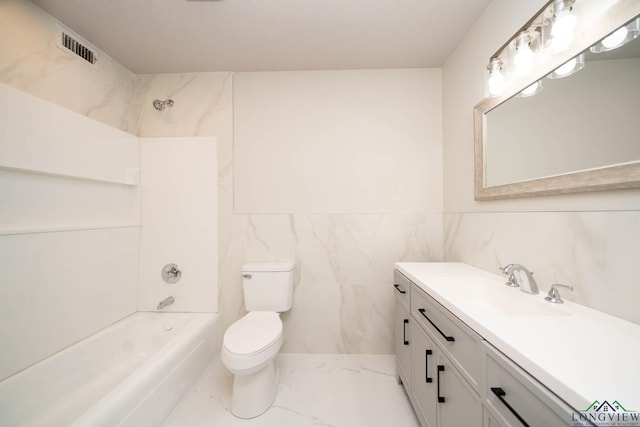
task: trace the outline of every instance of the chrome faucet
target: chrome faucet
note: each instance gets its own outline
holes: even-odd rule
[[[160,310],[174,303],[175,302],[175,298],[171,296],[168,297],[158,303],[157,309]]]
[[[531,294],[538,294],[539,292],[537,284],[533,276],[533,272],[531,272],[523,266],[518,264],[513,264],[511,271],[517,283],[520,285],[521,291]]]
[[[531,294],[538,294],[539,292],[536,281],[533,277],[533,272],[531,272],[523,266],[519,264],[509,264],[505,267],[501,268],[502,273],[509,276],[506,285],[515,287],[520,285],[521,291]]]

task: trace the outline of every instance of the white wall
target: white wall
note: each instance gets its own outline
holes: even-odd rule
[[[218,307],[217,294],[217,172],[212,166],[216,164],[216,138],[173,137],[169,138],[144,138],[140,139],[141,159],[141,219],[140,278],[138,286],[138,309],[142,311],[152,311],[157,309],[158,302],[170,296],[175,297],[175,303],[162,311],[192,312],[216,312]],[[177,283],[169,284],[163,281],[160,272],[165,264],[176,263],[181,269],[182,277]]]
[[[444,145],[444,256],[446,261],[463,261],[496,272],[499,265],[517,261],[535,271],[540,288],[546,290],[555,282],[574,285],[576,292],[562,294],[568,298],[639,323],[640,316],[635,303],[640,297],[640,288],[634,283],[637,243],[640,238],[640,190],[609,191],[594,193],[483,202],[475,202],[473,194],[473,106],[482,99],[484,92],[484,70],[491,55],[547,2],[543,0],[494,0],[443,67]]]
[[[118,320],[135,311],[139,242],[138,163],[138,142],[136,137],[4,85],[0,85],[0,109],[5,113],[0,116],[0,244],[0,298],[4,303],[0,316],[0,342],[7,351],[0,352],[0,380]]]
[[[439,69],[255,73],[236,74],[234,89],[234,123],[235,135],[233,236],[228,250],[233,281],[224,285],[236,295],[240,292],[240,265],[247,261],[294,260],[298,267],[293,308],[283,316],[285,340],[283,351],[330,353],[392,353],[394,298],[391,286],[393,263],[399,260],[439,260],[441,256],[441,105]],[[243,314],[241,305],[235,316]]]
[[[312,213],[439,212],[442,198],[441,190],[437,184],[441,179],[441,142],[440,70],[413,69],[409,70],[384,70],[240,73],[235,75],[234,99],[235,209],[236,213]]]

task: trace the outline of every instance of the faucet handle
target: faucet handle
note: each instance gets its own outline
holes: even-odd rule
[[[553,303],[563,303],[564,301],[561,297],[558,291],[557,287],[563,287],[568,289],[571,291],[575,290],[572,286],[560,284],[553,284],[550,289],[547,296],[544,299]]]
[[[508,277],[507,282],[505,282],[505,285],[511,287],[518,287],[520,286],[515,277],[513,272],[511,273],[510,273]]]
[[[519,285],[514,275],[513,270],[514,264],[509,264],[504,267],[499,267],[502,274],[507,275],[508,277],[507,282],[505,282],[506,287],[507,286],[514,287],[518,287]]]
[[[509,264],[503,267],[499,267],[500,270],[502,274],[507,275],[509,275],[514,266],[514,264]]]

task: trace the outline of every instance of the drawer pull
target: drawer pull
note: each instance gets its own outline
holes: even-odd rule
[[[406,291],[405,291],[401,289],[399,284],[394,284],[394,286],[398,292],[402,294],[406,294]]]
[[[432,355],[432,350],[428,349],[426,349],[425,352],[425,379],[426,383],[432,383],[432,378],[428,376],[428,356]]]
[[[446,340],[450,342],[454,342],[455,341],[454,337],[445,335],[435,324],[425,313],[425,309],[421,308],[417,310],[429,321],[429,322]]]
[[[403,319],[403,342],[405,346],[408,345],[409,345],[409,341],[406,338],[406,326],[409,322],[409,319]]]
[[[511,406],[505,399],[506,393],[502,388],[498,387],[492,387],[491,390],[497,397],[507,408],[525,427],[529,427],[529,425]]]
[[[440,372],[444,372],[445,368],[444,365],[437,365],[437,399],[439,403],[445,403],[445,397],[440,395]]]

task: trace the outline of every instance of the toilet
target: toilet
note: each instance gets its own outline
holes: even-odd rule
[[[294,263],[247,263],[242,266],[242,278],[246,315],[232,324],[224,334],[221,353],[222,362],[230,372],[234,374],[233,389],[230,410],[238,418],[253,418],[263,413],[271,407],[277,393],[278,370],[274,360],[279,351],[283,341],[283,327],[279,313],[290,310],[293,300]]]

